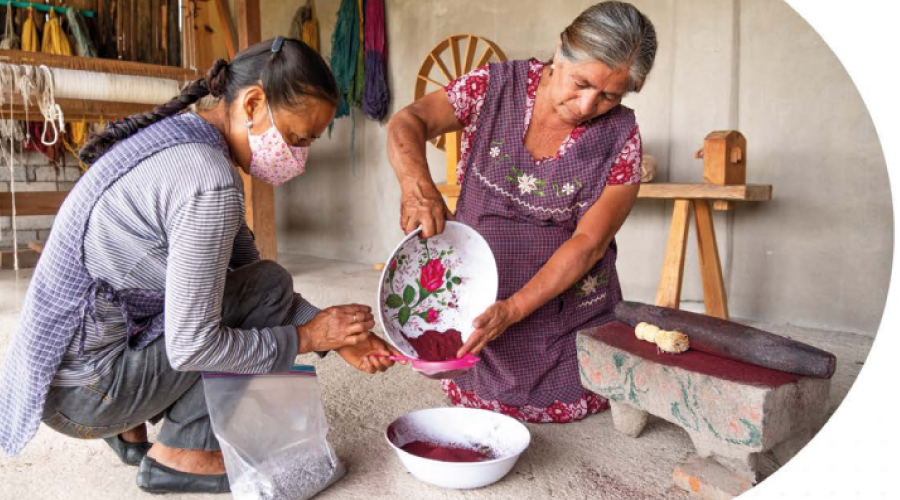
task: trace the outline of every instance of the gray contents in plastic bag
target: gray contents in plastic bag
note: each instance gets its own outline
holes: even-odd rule
[[[257,375],[204,374],[204,387],[214,432],[221,446],[232,493],[236,500],[308,500],[344,476],[346,470],[327,441],[328,426],[320,400],[315,369],[309,366],[295,366],[291,372]]]

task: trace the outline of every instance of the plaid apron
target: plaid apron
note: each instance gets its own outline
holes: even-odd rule
[[[51,233],[28,288],[22,313],[0,376],[0,448],[9,455],[17,454],[30,440],[38,429],[47,393],[65,352],[77,333],[81,332],[81,349],[83,353],[84,318],[93,314],[94,299],[100,296],[120,307],[125,318],[129,336],[129,346],[133,349],[141,349],[163,334],[163,321],[164,290],[114,290],[108,283],[90,276],[84,264],[84,237],[93,207],[108,188],[143,160],[166,148],[185,143],[206,143],[228,152],[227,145],[218,130],[197,115],[185,113],[159,121],[117,144],[97,161],[79,181],[66,198],[55,220]]]
[[[611,168],[635,124],[633,111],[620,105],[592,121],[587,130],[564,155],[537,162],[525,148],[522,127],[526,109],[527,60],[491,64],[489,86],[457,207],[457,220],[474,228],[486,239],[496,257],[499,273],[498,300],[507,299],[534,277],[561,245],[571,238],[580,219],[600,196]],[[575,285],[491,342],[481,353],[482,361],[454,381],[460,389],[475,392],[479,398],[516,406],[529,405],[543,409],[557,401],[568,404],[579,400],[587,393],[580,384],[575,345],[576,331],[611,321],[613,306],[622,299],[615,267],[617,249],[614,240],[602,259]]]

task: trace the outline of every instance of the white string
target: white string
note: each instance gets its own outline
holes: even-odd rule
[[[43,64],[39,68],[43,74],[43,79],[39,81],[40,88],[39,101],[39,107],[44,118],[44,129],[41,136],[42,145],[49,146],[55,145],[59,138],[60,131],[64,129],[64,117],[61,107],[55,102],[54,85],[53,75],[50,69]],[[46,137],[48,128],[52,128],[54,136],[53,141],[47,141]]]
[[[19,295],[20,283],[18,249],[17,220],[15,193],[15,177],[14,173],[15,155],[15,149],[14,134],[9,134],[9,148],[8,165],[10,177],[11,219],[11,223],[13,238],[13,254],[17,308],[20,308],[20,299]],[[11,71],[8,69],[5,71],[7,79],[4,83],[9,89],[10,93],[9,102],[10,118],[13,118],[13,105],[14,93],[16,89],[15,81],[16,77],[15,71]]]

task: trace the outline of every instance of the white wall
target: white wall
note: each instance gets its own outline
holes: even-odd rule
[[[647,152],[660,158],[659,181],[699,182],[703,164],[692,156],[710,130],[737,128],[748,138],[748,182],[774,185],[773,202],[739,205],[736,211],[714,215],[732,316],[875,334],[885,304],[893,246],[892,215],[886,166],[871,120],[849,76],[816,32],[781,0],[642,0],[634,2],[656,24],[660,45],[656,65],[643,92],[626,100],[636,110]],[[280,250],[371,263],[382,261],[402,235],[399,229],[399,190],[386,158],[384,127],[356,114],[354,154],[350,153],[351,119],[339,120],[330,139],[323,139],[311,150],[308,174],[276,190]],[[587,0],[558,2],[551,8],[539,1],[461,0],[386,0],[392,113],[412,101],[414,77],[426,53],[440,40],[455,33],[473,33],[493,39],[511,59],[551,57],[560,31],[583,9],[594,2]],[[620,233],[620,274],[627,299],[652,302],[658,280],[669,223],[670,203],[641,200]],[[296,3],[263,0],[263,35],[286,34]],[[340,0],[317,0],[324,52],[327,58]],[[702,301],[694,238],[690,239],[683,300]],[[444,179],[443,156],[429,145],[429,159],[435,179]]]

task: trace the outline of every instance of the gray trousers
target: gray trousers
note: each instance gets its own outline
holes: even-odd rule
[[[51,387],[44,407],[43,422],[55,430],[68,436],[85,439],[111,437],[149,421],[155,423],[164,420],[158,439],[163,445],[181,449],[219,450],[219,444],[212,431],[200,372],[176,371],[169,365],[164,336],[140,351],[124,350],[115,362],[111,371],[95,384],[76,387]],[[281,266],[271,261],[259,261],[228,273],[223,300],[223,325],[236,328],[261,328],[288,324],[293,298],[293,283],[291,275]]]

